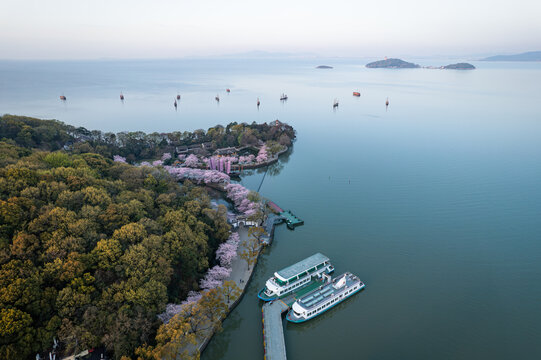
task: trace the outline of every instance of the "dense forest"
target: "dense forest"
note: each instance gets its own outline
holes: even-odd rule
[[[170,153],[175,157],[177,148],[207,143],[212,148],[232,147],[250,145],[256,145],[260,141],[266,142],[270,140],[289,146],[295,137],[295,131],[290,125],[278,122],[256,124],[258,123],[246,124],[230,123],[225,127],[220,125],[210,128],[206,131],[201,129],[190,132],[153,133],[135,132],[106,133],[96,130],[91,131],[81,127],[76,127],[54,120],[43,120],[26,117],[10,115],[2,115],[0,119],[0,139],[8,140],[21,147],[32,148],[53,151],[61,149],[67,149],[75,153],[95,153],[111,159],[115,155],[120,155],[124,157],[131,163],[135,161],[160,158],[163,153]],[[208,155],[203,148],[198,155]]]
[[[161,328],[157,315],[165,310],[166,303],[183,300],[189,291],[198,288],[198,281],[215,261],[215,250],[230,236],[224,207],[213,211],[206,190],[186,182],[181,186],[160,168],[140,167],[112,161],[112,154],[131,155],[132,146],[140,146],[134,158],[162,154],[164,148],[172,144],[148,140],[153,136],[136,133],[106,134],[91,131],[88,138],[80,137],[83,131],[56,121],[48,121],[5,115],[0,121],[0,359],[29,359],[50,349],[54,336],[69,350],[76,346],[81,349],[103,346],[116,358],[131,356],[143,343],[160,349],[172,328]],[[229,144],[229,137],[237,137],[230,142],[238,143],[257,132],[257,139],[273,131],[282,131],[285,135],[288,130],[273,130],[267,125],[252,126],[235,124],[219,130],[221,135],[217,136],[212,128],[200,134],[180,136],[185,143],[203,139]]]

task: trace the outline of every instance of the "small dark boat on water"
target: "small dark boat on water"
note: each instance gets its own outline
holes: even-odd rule
[[[174,107],[177,108],[177,102],[175,99],[174,103]]]
[[[231,91],[228,87],[226,90],[227,93],[230,93]]]
[[[337,108],[339,105],[339,103],[337,99],[335,99],[333,104],[333,108]]]
[[[361,96],[360,92],[353,92],[353,96],[360,97]]]
[[[178,100],[182,99],[181,98],[180,94],[177,94],[176,99]]]
[[[258,109],[260,105],[260,101],[258,97],[257,99],[257,105]]]
[[[387,108],[389,105],[389,100],[387,97],[386,102],[385,104]]]
[[[280,98],[281,101],[285,101],[288,100],[288,96],[287,95],[283,93]]]
[[[60,100],[64,100],[63,101],[67,100],[66,96],[62,95],[60,96]]]
[[[220,100],[219,95],[216,95],[215,99],[218,103]]]
[[[124,96],[121,92],[120,95],[120,100],[124,100]]]

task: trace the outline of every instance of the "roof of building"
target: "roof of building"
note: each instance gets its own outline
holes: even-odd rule
[[[326,261],[329,261],[329,258],[320,253],[317,253],[297,263],[283,269],[274,274],[282,281],[286,281],[293,277]]]
[[[283,208],[282,210],[278,205],[271,201],[267,201],[269,202],[267,203],[270,208],[274,211],[278,213],[282,213],[283,212]]]

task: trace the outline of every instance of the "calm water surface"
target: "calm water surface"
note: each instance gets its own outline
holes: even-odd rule
[[[365,61],[331,60],[219,60],[60,62],[0,62],[0,112],[59,119],[74,125],[107,131],[140,130],[154,132],[207,128],[218,123],[282,120],[293,125],[299,133],[292,152],[268,173],[259,192],[302,218],[306,224],[293,231],[278,226],[274,243],[262,256],[244,299],[224,323],[224,331],[213,338],[202,359],[259,359],[263,357],[261,312],[256,293],[273,272],[318,251],[332,258],[337,274],[347,271],[357,274],[367,285],[364,291],[306,324],[284,324],[288,359],[535,359],[541,357],[541,112],[538,107],[541,96],[541,64],[474,63],[479,69],[465,72],[421,69],[397,70],[364,69]],[[260,170],[242,179],[246,186],[257,190],[263,175]],[[182,96],[178,112],[171,106],[178,91]],[[314,70],[321,62],[336,66],[333,70]],[[283,91],[290,95],[287,104],[277,100]],[[332,111],[333,99],[341,101],[338,111]],[[448,61],[418,62],[429,65],[442,65]],[[362,92],[360,99],[351,97],[352,90]],[[218,106],[213,100],[217,93],[223,99]],[[127,98],[122,104],[118,97],[121,90]],[[262,100],[259,112],[255,105],[257,96]],[[63,93],[68,99],[64,104],[57,99]],[[391,104],[386,111],[384,103],[388,96]]]

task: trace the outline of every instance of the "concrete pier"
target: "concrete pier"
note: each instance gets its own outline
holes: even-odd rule
[[[281,300],[276,300],[269,303],[265,303],[262,308],[263,321],[264,355],[264,360],[286,360],[286,352],[285,341],[283,332],[282,317],[283,313],[289,310],[289,306]]]

